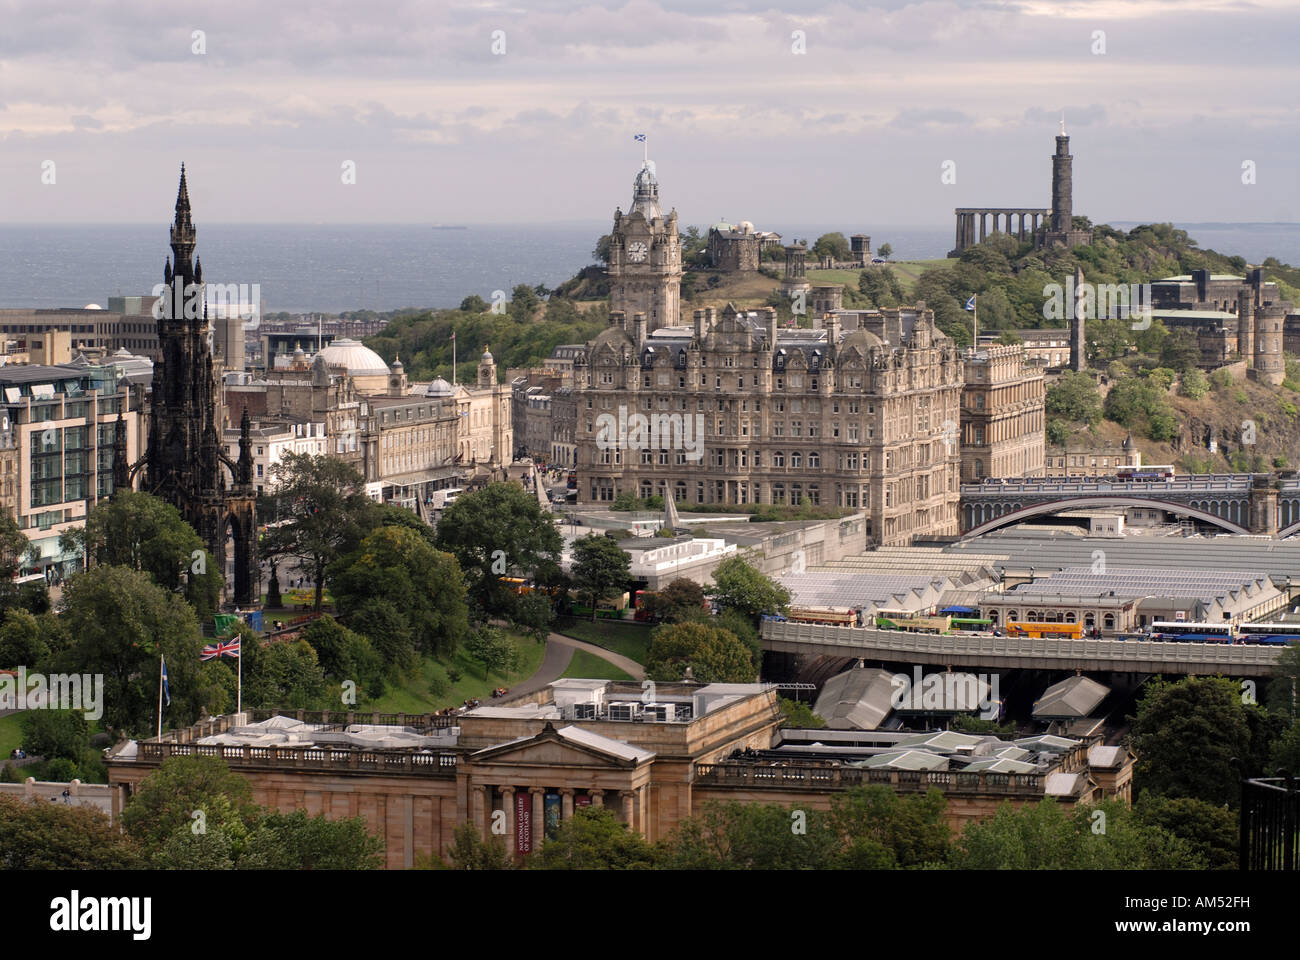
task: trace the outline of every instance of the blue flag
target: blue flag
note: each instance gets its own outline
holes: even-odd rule
[[[643,133],[633,135],[636,142],[646,142],[647,135]]]
[[[967,302],[965,306],[965,311],[973,311],[977,308],[975,307],[976,301],[976,295],[972,295],[972,296]]]
[[[165,664],[165,658],[160,655],[161,675],[165,699],[166,705],[170,706],[170,697],[167,670]]]

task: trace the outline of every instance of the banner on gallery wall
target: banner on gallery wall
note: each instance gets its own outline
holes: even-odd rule
[[[515,809],[516,839],[516,850],[522,854],[532,853],[531,826],[531,795],[521,790],[514,795]]]
[[[561,796],[557,793],[546,793],[544,800],[545,837],[553,839],[559,828],[562,813],[561,802]]]

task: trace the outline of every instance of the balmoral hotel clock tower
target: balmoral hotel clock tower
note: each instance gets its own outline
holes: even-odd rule
[[[633,203],[628,213],[615,211],[607,272],[611,282],[611,312],[622,311],[630,324],[636,313],[645,313],[647,333],[666,326],[677,326],[680,322],[680,283],[682,275],[681,249],[675,208],[665,218],[661,210],[653,162],[646,160],[635,178]]]

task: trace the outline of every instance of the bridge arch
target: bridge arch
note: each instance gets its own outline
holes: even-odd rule
[[[1204,507],[1143,497],[1128,497],[1113,495],[1071,497],[1057,501],[1030,504],[1026,506],[1016,503],[1003,505],[997,504],[972,505],[981,519],[962,535],[963,539],[975,537],[1029,518],[1082,507],[1110,506],[1159,507],[1177,515],[1182,515],[1213,524],[1231,533],[1246,534],[1250,531],[1229,518],[1228,501],[1204,502]],[[1002,506],[1011,507],[998,516],[988,516]],[[1237,510],[1231,510],[1233,516],[1237,516]],[[1292,532],[1300,528],[1298,523]]]

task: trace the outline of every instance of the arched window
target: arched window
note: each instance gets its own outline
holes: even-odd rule
[[[1113,614],[1109,613],[1104,615],[1103,624],[1103,628],[1106,630],[1113,630],[1115,626],[1115,618]]]
[[[808,468],[818,468],[820,465],[820,457],[819,452],[815,451],[808,452]]]
[[[802,456],[800,452],[795,451],[790,454],[790,464],[791,468],[798,469],[802,467]]]
[[[773,467],[785,467],[785,456],[783,451],[773,451]]]

